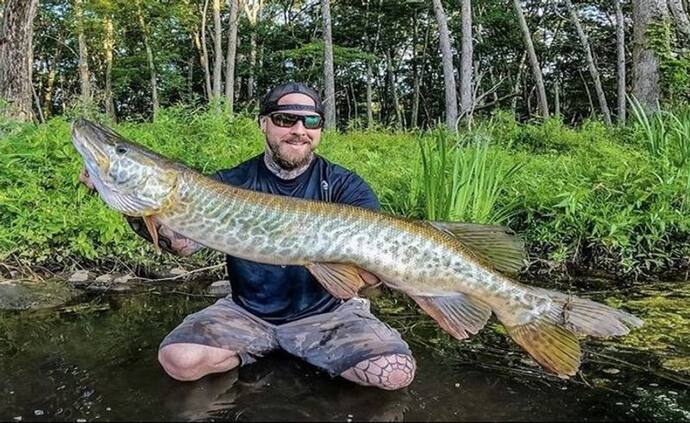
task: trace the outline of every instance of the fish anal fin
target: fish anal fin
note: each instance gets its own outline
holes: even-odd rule
[[[508,334],[540,364],[545,368],[563,378],[567,378],[575,375],[580,365],[582,353],[578,340],[572,332],[545,319],[541,318],[519,326],[506,327]]]
[[[157,231],[155,218],[152,216],[144,216],[143,219],[147,229],[151,237],[154,248],[159,252],[161,251],[158,242],[159,242],[158,231]]]
[[[360,289],[367,284],[361,273],[362,269],[354,265],[342,263],[312,263],[305,266],[330,294],[338,298],[345,299],[353,298],[357,296]],[[367,276],[372,275],[367,272]]]
[[[453,222],[444,222],[428,221],[431,226],[454,237],[470,252],[499,271],[511,275],[517,274],[524,264],[525,254],[524,244],[509,227],[497,225],[489,225]]]
[[[475,334],[485,326],[491,315],[491,308],[486,304],[481,301],[461,293],[450,293],[441,295],[412,295],[412,297],[419,306],[428,314],[446,331],[459,340],[465,339]]]

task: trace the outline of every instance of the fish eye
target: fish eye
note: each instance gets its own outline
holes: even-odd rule
[[[124,154],[128,151],[126,147],[122,145],[117,145],[115,148],[116,153],[119,154]]]

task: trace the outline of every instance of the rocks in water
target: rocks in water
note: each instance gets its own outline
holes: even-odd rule
[[[86,270],[80,270],[75,272],[69,277],[68,281],[71,282],[84,282],[90,279],[90,272]]]
[[[0,310],[25,310],[58,307],[66,303],[81,294],[81,292],[68,284],[61,281],[50,280],[36,281],[16,280],[18,281],[7,281],[0,283]]]
[[[213,295],[219,297],[223,297],[229,295],[231,292],[231,286],[229,281],[225,280],[218,280],[220,281],[213,282],[207,289],[208,294]]]
[[[120,275],[111,273],[106,274],[103,274],[97,277],[90,283],[84,286],[85,290],[92,291],[103,292],[103,291],[126,292],[133,290],[136,286],[133,282],[137,280],[132,274],[124,274]]]

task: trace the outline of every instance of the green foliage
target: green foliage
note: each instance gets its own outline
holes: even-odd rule
[[[479,121],[474,129],[455,139],[440,131],[419,134],[378,130],[354,130],[346,133],[326,132],[318,151],[324,157],[358,173],[370,184],[387,212],[414,218],[449,219],[477,222],[501,222],[515,229],[527,241],[533,260],[556,268],[568,264],[587,265],[623,274],[649,275],[681,266],[690,249],[686,241],[690,233],[690,170],[686,161],[668,159],[678,155],[656,155],[643,143],[644,129],[638,126],[623,129],[609,128],[596,121],[584,122],[579,129],[565,127],[556,118],[537,125],[517,123],[506,114],[500,113],[489,119]],[[77,179],[82,163],[70,141],[69,122],[55,117],[44,124],[18,126],[0,142],[0,261],[14,260],[26,263],[62,266],[73,262],[122,263],[147,265],[174,260],[170,255],[153,256],[151,247],[134,235],[122,217],[81,186]],[[254,117],[240,115],[230,118],[221,113],[179,107],[162,109],[153,123],[121,123],[114,128],[123,135],[207,174],[235,165],[263,151],[263,139]],[[670,112],[664,115],[670,134],[687,130],[687,111],[674,111],[673,116],[685,124],[673,126]],[[673,134],[668,147],[677,152],[678,142]],[[202,262],[210,257],[201,254],[192,259]]]

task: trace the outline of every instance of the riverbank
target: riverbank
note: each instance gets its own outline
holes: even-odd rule
[[[356,130],[345,133],[326,133],[318,152],[327,158],[355,171],[365,179],[380,198],[384,212],[424,220],[441,208],[429,191],[453,182],[438,175],[451,173],[454,161],[469,157],[484,160],[480,171],[467,175],[469,181],[500,179],[498,185],[464,184],[481,187],[473,191],[457,191],[470,199],[465,209],[490,209],[489,217],[459,214],[464,209],[451,206],[438,220],[462,220],[483,223],[485,217],[512,228],[525,242],[530,258],[523,271],[546,279],[571,274],[589,274],[617,281],[674,279],[690,271],[690,172],[687,167],[678,165],[672,138],[662,156],[647,149],[644,131],[633,125],[626,128],[610,128],[593,121],[571,129],[555,119],[538,124],[519,124],[509,115],[499,113],[454,137],[434,131],[420,133]],[[201,254],[182,262],[168,255],[159,255],[134,234],[121,216],[108,208],[97,196],[89,194],[76,180],[82,164],[70,141],[69,121],[55,118],[42,125],[18,125],[2,139],[0,152],[0,278],[10,279],[12,271],[58,273],[73,270],[128,269],[141,276],[155,277],[155,269],[160,266],[202,268],[219,262],[214,254]],[[153,123],[125,122],[114,127],[127,137],[205,173],[231,167],[263,151],[263,140],[253,117],[238,116],[231,120],[223,115],[179,109],[164,109]],[[440,173],[423,166],[421,150]],[[488,147],[479,151],[472,147],[487,142]]]

